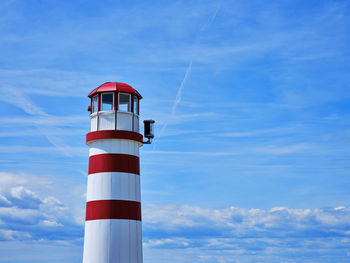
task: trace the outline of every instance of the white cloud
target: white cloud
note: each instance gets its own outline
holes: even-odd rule
[[[10,195],[7,198],[11,201],[12,205],[26,209],[30,209],[29,208],[33,209],[38,208],[42,201],[34,192],[22,186],[18,186],[11,188],[9,191]]]
[[[40,211],[35,209],[24,209],[16,207],[0,207],[0,217],[3,222],[6,226],[11,226],[12,222],[15,225],[19,223],[27,225],[32,225],[37,223],[40,217]]]
[[[173,245],[176,247],[188,247],[190,244],[189,239],[181,238],[164,238],[166,239],[149,240],[143,243],[145,244],[142,244],[146,247],[157,247]]]
[[[38,196],[33,192],[27,189],[26,189],[22,186],[17,186],[19,187],[15,187],[10,190],[11,196],[15,198],[23,200],[25,197],[25,199],[29,198],[33,198],[38,199]]]
[[[15,174],[11,173],[3,172],[0,171],[0,190],[9,185],[22,184],[27,182],[27,178],[24,176],[20,174]]]
[[[4,241],[19,240],[26,240],[31,238],[31,235],[28,233],[23,232],[19,231],[7,230],[0,229],[0,241]]]
[[[144,240],[146,255],[150,253],[161,262],[168,258],[167,262],[252,262],[327,262],[336,258],[338,262],[346,252],[350,244],[349,232],[350,228],[350,208],[344,207],[316,209],[296,209],[284,207],[274,207],[268,210],[252,208],[251,209],[232,207],[218,209],[189,206],[178,206],[172,205],[164,206],[151,205],[143,207],[143,220]],[[293,261],[289,255],[293,255]]]
[[[51,194],[47,194],[50,190],[51,184],[47,179],[23,174],[18,175],[9,173],[0,173],[0,183],[2,182],[0,190],[0,240],[70,240],[74,242],[81,237],[82,231],[81,225],[75,222],[75,218],[74,211],[70,210],[56,197]],[[36,186],[35,190],[32,189]]]
[[[201,239],[203,247],[211,237],[220,238],[235,239],[240,238],[244,239],[249,238],[274,238],[278,237],[282,239],[293,237],[299,237],[307,239],[311,237],[335,237],[334,236],[344,237],[350,228],[350,209],[345,207],[340,208],[308,209],[295,209],[284,207],[274,207],[269,210],[257,209],[248,209],[233,207],[219,209],[205,208],[189,206],[145,206],[143,212],[143,217],[146,233],[155,231],[166,235],[187,238],[192,237]],[[210,247],[215,244],[214,239],[210,241]],[[156,246],[156,242],[148,243]]]
[[[57,221],[51,220],[44,220],[40,222],[42,223],[41,224],[44,226],[49,226],[47,227],[56,226],[63,226],[62,224],[55,222]]]
[[[10,205],[11,202],[4,196],[1,194],[0,195],[0,206],[6,206]]]
[[[299,209],[284,207],[274,207],[268,210],[256,208],[241,208],[232,206],[218,209],[187,205],[180,206],[172,205],[145,205],[143,207],[144,246],[146,251],[151,250],[171,255],[176,251],[180,256],[176,258],[177,262],[208,262],[229,262],[234,257],[249,257],[250,261],[245,262],[265,262],[267,255],[277,259],[282,257],[286,253],[303,253],[294,248],[302,249],[304,253],[315,253],[320,250],[326,251],[350,245],[350,209],[344,205],[333,208],[305,209]],[[23,240],[50,240],[54,242],[80,242],[83,236],[83,227],[81,218],[77,221],[75,208],[67,206],[54,195],[45,195],[39,191],[34,191],[28,182],[34,181],[29,178],[19,183],[15,180],[18,176],[4,173],[3,181],[5,186],[0,192],[3,200],[8,200],[5,206],[0,207],[0,241]],[[32,200],[40,200],[40,206],[16,205],[19,200]],[[74,190],[73,196],[82,196],[81,188]],[[84,214],[82,207],[79,213]]]

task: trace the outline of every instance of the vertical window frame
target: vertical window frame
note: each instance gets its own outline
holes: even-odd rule
[[[119,97],[118,92],[114,92],[114,110],[117,111],[119,106]]]
[[[101,95],[99,92],[98,97],[98,113],[101,109]]]

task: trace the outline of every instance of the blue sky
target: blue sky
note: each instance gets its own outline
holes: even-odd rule
[[[349,81],[350,59],[350,5],[348,1],[138,1],[79,1],[1,0],[0,5],[0,111],[0,233],[0,262],[81,262],[82,256],[84,209],[88,161],[88,148],[85,144],[85,134],[89,131],[88,93],[106,81],[126,82],[138,90],[144,97],[140,108],[142,117],[156,120],[156,137],[153,144],[141,148],[141,171],[143,218],[144,262],[350,262],[350,161],[350,86]]]

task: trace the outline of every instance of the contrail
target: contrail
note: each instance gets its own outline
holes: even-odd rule
[[[216,9],[213,14],[205,24],[201,27],[200,31],[204,31],[207,28],[211,26],[215,19],[219,10],[220,10],[222,3],[222,1],[220,1],[219,4],[218,4]]]
[[[180,102],[181,102],[182,94],[183,89],[188,78],[191,72],[193,60],[193,58],[192,58],[189,63],[188,67],[187,67],[185,75],[179,88],[177,94],[176,98],[172,107],[171,115],[174,115],[177,107]]]
[[[192,57],[186,70],[186,72],[184,78],[177,92],[177,94],[174,102],[172,107],[171,114],[169,119],[171,120],[175,114],[177,106],[181,102],[182,94],[183,89],[188,78],[191,72],[193,60],[193,58]],[[163,126],[158,137],[159,138],[162,136],[165,131],[167,127],[168,122],[166,122]]]
[[[211,26],[215,19],[219,10],[220,10],[221,6],[221,0],[213,14],[208,20],[200,29],[195,40],[194,45],[194,50],[191,56],[191,58],[187,68],[183,79],[180,86],[179,86],[176,97],[174,101],[169,119],[166,121],[161,130],[159,134],[160,135],[155,138],[161,138],[167,127],[169,121],[170,119],[171,121],[175,114],[177,106],[181,101],[182,97],[182,93],[186,83],[191,73],[193,61],[197,48],[199,36],[202,31]],[[153,149],[155,149],[155,142],[154,140]]]

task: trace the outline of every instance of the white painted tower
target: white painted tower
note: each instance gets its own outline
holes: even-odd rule
[[[139,102],[142,97],[137,91],[127,84],[116,82],[108,82],[98,87],[88,95],[91,99],[90,114],[91,129],[86,138],[86,143],[90,147],[89,156],[85,231],[83,263],[142,263],[143,259],[142,254],[141,200],[140,190],[139,148],[143,143],[143,137],[139,132]]]

